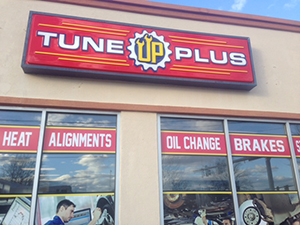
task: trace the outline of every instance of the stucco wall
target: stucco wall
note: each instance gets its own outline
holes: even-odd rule
[[[0,22],[1,53],[0,58],[0,96],[73,100],[110,103],[126,103],[152,105],[181,106],[228,109],[234,109],[283,112],[298,113],[300,109],[299,98],[300,90],[297,86],[300,82],[300,34],[291,32],[271,30],[257,28],[202,22],[160,17],[79,6],[40,1],[24,0],[1,0],[0,5],[1,9]],[[62,77],[24,74],[21,68],[21,62],[29,12],[30,10],[97,19],[166,28],[208,33],[250,37],[258,86],[249,92],[208,88],[150,84],[78,78]]]
[[[0,97],[30,98],[110,103],[123,103],[147,105],[193,107],[221,109],[230,109],[278,112],[299,113],[300,109],[299,99],[300,93],[300,33],[281,31],[185,20],[101,9],[33,0],[0,0],[0,12]],[[103,20],[182,30],[226,35],[250,37],[258,86],[250,91],[243,91],[181,86],[152,84],[79,78],[39,75],[24,74],[21,64],[29,12],[30,10]],[[119,217],[121,225],[138,224],[156,225],[160,223],[159,212],[159,188],[156,113],[121,112],[120,167],[120,194]]]
[[[121,115],[121,119],[120,162],[120,199],[119,212],[120,224],[126,225],[127,224],[160,224],[160,219],[159,214],[160,210],[159,201],[160,197],[159,192],[158,163],[157,137],[156,114],[148,113],[122,112]]]

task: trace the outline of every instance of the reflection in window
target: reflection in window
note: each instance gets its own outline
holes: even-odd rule
[[[19,193],[30,193],[31,195],[34,176],[35,165],[36,159],[36,154],[0,154],[0,172],[1,176],[0,181],[0,193],[8,193],[12,194]]]
[[[111,149],[105,145],[93,145],[93,137],[99,137],[98,141],[105,140],[106,135],[110,137],[109,143],[115,141],[114,133],[106,134],[111,130],[116,129],[116,115],[84,114],[50,113],[47,116],[47,122],[46,133],[48,128],[56,129],[57,138],[64,139],[65,128],[69,128],[67,134],[71,137],[78,137],[78,145],[63,145],[64,141],[55,143],[49,153],[44,145],[44,152],[42,160],[39,188],[39,193],[95,193],[99,192],[110,193],[115,191],[115,164],[116,160],[115,149]],[[91,132],[94,128],[99,132],[96,136]],[[89,131],[88,136],[84,131]],[[79,133],[83,135],[75,135]],[[87,142],[87,145],[82,144]],[[63,153],[68,151],[68,154]],[[55,137],[51,135],[51,138]]]
[[[182,191],[186,190],[193,191],[203,191],[230,190],[230,185],[228,172],[227,157],[205,156],[167,155],[163,155],[162,158],[163,183],[164,191]]]
[[[300,158],[297,158],[297,162],[299,174],[300,174]]]
[[[115,154],[44,154],[42,163],[39,189],[39,193],[70,193],[93,192],[114,192],[115,172]]]
[[[161,118],[161,128],[162,130],[183,131],[187,131],[208,132],[213,132],[222,133],[224,132],[223,125],[223,121],[211,120],[192,119],[188,119],[168,118]]]
[[[293,137],[294,150],[297,158],[297,162],[298,172],[300,175],[300,124],[292,124],[290,125],[291,131],[291,133]]]
[[[191,149],[190,146],[186,145],[191,135],[197,133],[198,137],[193,139],[193,145],[197,145],[202,146],[202,140],[211,138],[215,140],[216,136],[224,138],[223,120],[196,119],[192,118],[177,118],[165,117],[161,119],[161,129],[162,137],[166,137],[163,134],[174,131],[174,133],[182,135],[174,136],[170,135],[171,139],[170,145],[166,145],[162,141],[162,182],[164,197],[164,224],[222,224],[224,219],[236,219],[234,214],[228,163],[226,154],[225,139],[221,154],[219,154],[211,148],[207,148],[207,150],[203,151]],[[170,146],[176,146],[174,149]]]
[[[0,125],[25,125],[38,126],[40,125],[41,117],[41,113],[39,112],[34,112],[16,111],[12,111],[0,110]]]
[[[238,133],[257,134],[261,134],[280,135],[286,135],[285,129],[285,125],[280,123],[270,123],[256,122],[236,121],[229,121],[228,125],[230,133]]]
[[[36,154],[26,153],[27,152],[25,145],[29,145],[29,137],[33,136],[31,132],[29,136],[26,132],[30,128],[26,126],[40,126],[41,114],[40,112],[11,111],[9,110],[0,110],[0,124],[2,131],[5,135],[5,141],[1,142],[3,152],[0,155],[0,193],[7,194],[16,194],[27,193],[31,195],[33,183],[36,158]],[[33,151],[37,149],[37,146],[33,146],[29,150]],[[20,130],[11,130],[15,127]]]
[[[47,122],[47,126],[53,126],[74,127],[93,127],[97,128],[102,127],[111,128],[111,127],[115,128],[116,126],[116,116],[108,115],[101,115],[81,114],[77,114],[57,113],[49,113],[48,115]]]
[[[255,191],[283,191],[296,190],[291,164],[291,159],[289,158],[253,157],[233,157],[234,170],[237,190],[240,191]]]
[[[41,112],[33,112],[5,110],[0,110],[0,132],[1,136],[0,149],[0,224],[28,224],[30,207],[30,196],[32,192],[36,160],[36,155],[39,131],[39,127],[41,122]]]
[[[291,124],[290,126],[292,135],[295,136],[300,136],[300,124]]]

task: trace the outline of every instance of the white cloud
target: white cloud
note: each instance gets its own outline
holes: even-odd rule
[[[300,4],[300,0],[290,0],[290,1],[284,4],[284,8],[287,9],[292,9],[296,7],[299,2]]]
[[[73,177],[69,176],[71,175],[66,174],[64,175],[63,175],[52,180],[53,181],[62,181],[67,180]]]
[[[238,11],[238,12],[242,10],[245,5],[247,1],[248,0],[235,0],[233,6],[232,4],[231,9],[234,11]]]

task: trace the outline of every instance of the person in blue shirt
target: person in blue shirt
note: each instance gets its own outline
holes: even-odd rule
[[[67,199],[64,199],[57,204],[56,210],[56,214],[53,220],[48,221],[45,225],[65,225],[65,223],[69,222],[73,217],[74,219],[74,213],[76,205],[74,203]],[[93,218],[89,225],[95,225],[102,213],[100,208],[96,208],[93,213]]]

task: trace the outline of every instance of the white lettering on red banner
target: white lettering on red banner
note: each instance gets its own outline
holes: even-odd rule
[[[0,152],[36,152],[38,147],[39,127],[31,127],[11,126],[0,126]]]
[[[230,140],[232,152],[233,155],[245,155],[266,156],[290,156],[290,151],[287,136],[264,135],[252,135],[230,134]]]
[[[293,136],[293,143],[295,151],[296,156],[300,156],[300,136]]]
[[[164,83],[206,86],[250,90],[256,86],[256,81],[249,38],[198,33],[148,27],[79,18],[35,12],[31,12],[25,45],[22,67],[26,73],[48,74],[51,67],[51,74],[62,75],[81,75],[85,77],[96,77],[110,79]]]
[[[116,139],[116,129],[105,129],[73,128],[46,128],[44,146],[44,152],[101,152],[114,153],[116,147],[115,143]]]
[[[188,132],[183,132],[163,131],[161,133],[162,149],[162,153],[177,154],[210,154],[214,155],[217,154],[222,155],[226,155],[226,147],[224,134],[216,133],[210,133]]]

